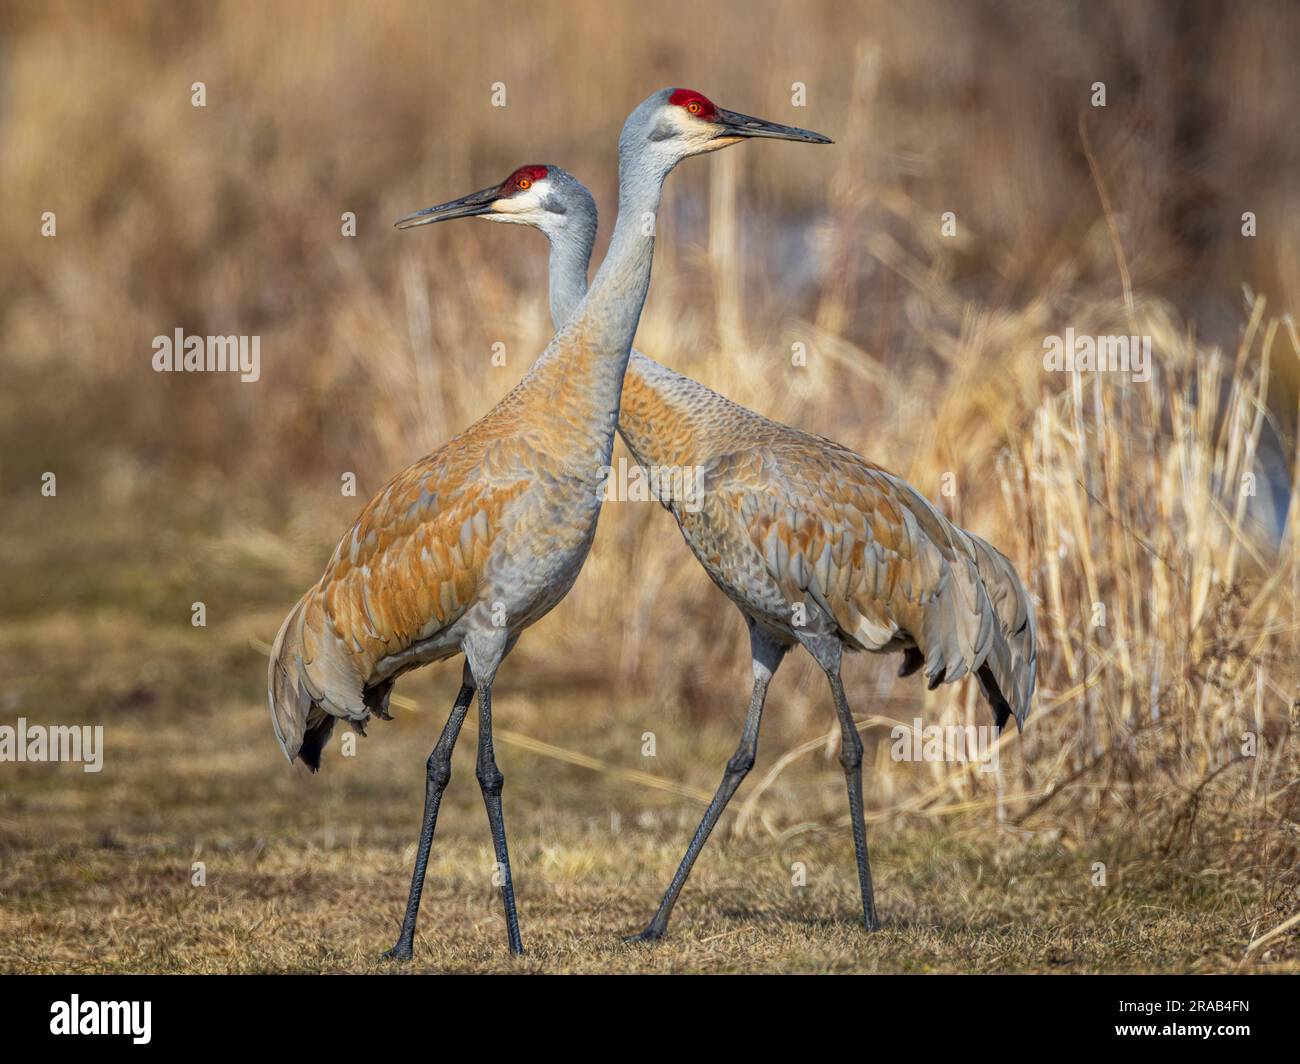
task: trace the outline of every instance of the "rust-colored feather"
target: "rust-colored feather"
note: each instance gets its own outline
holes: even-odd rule
[[[438,639],[477,605],[492,601],[499,591],[491,571],[511,559],[550,561],[557,557],[572,559],[509,620],[516,629],[537,620],[566,594],[594,533],[600,498],[596,490],[614,433],[613,414],[599,418],[598,399],[582,382],[607,371],[590,350],[580,329],[565,337],[566,358],[543,356],[526,377],[496,408],[465,432],[393,477],[367,504],[337,546],[318,583],[305,594],[281,629],[270,666],[270,701],[278,739],[291,761],[323,714],[363,723],[372,712],[365,692],[422,660],[421,646],[439,656]]]

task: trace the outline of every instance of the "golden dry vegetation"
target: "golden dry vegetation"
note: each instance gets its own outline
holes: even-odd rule
[[[489,409],[549,339],[541,237],[466,222],[399,234],[393,218],[489,184],[525,161],[554,162],[577,174],[612,213],[615,137],[626,111],[657,86],[686,83],[734,108],[827,131],[833,149],[753,144],[685,165],[670,180],[638,348],[753,408],[844,442],[896,472],[1012,557],[1040,604],[1040,696],[1024,735],[1005,740],[1000,774],[891,760],[888,735],[895,723],[988,723],[975,689],[894,680],[894,661],[853,660],[845,678],[869,748],[869,823],[884,933],[860,935],[833,714],[816,667],[795,657],[776,680],[754,770],[682,895],[671,940],[652,952],[619,943],[650,914],[738,736],[750,679],[741,619],[694,563],[667,513],[646,503],[608,505],[593,554],[572,595],[521,642],[498,686],[499,751],[528,959],[508,960],[469,742],[462,742],[430,869],[415,967],[457,970],[1295,970],[1298,962],[1300,559],[1294,486],[1300,342],[1289,316],[1300,293],[1296,11],[1284,5],[735,3],[507,5],[493,21],[454,4],[10,4],[0,10],[0,368],[3,600],[0,610],[1,719],[105,725],[105,768],[0,764],[0,966],[7,970],[368,970],[395,933],[407,884],[426,758],[458,679],[450,664],[403,680],[394,723],[375,723],[353,759],[331,753],[319,778],[283,764],[264,711],[265,644],[366,497],[392,473]],[[261,381],[152,372],[151,340],[175,330],[261,336]],[[1152,337],[1154,377],[1044,372],[1043,339],[1065,331]],[[357,473],[360,499],[340,495],[343,473]],[[57,472],[57,497],[40,495],[43,472]],[[190,627],[193,602],[206,604],[207,628]]]

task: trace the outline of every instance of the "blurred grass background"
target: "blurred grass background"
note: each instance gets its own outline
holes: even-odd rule
[[[935,837],[1004,865],[1048,852],[1053,873],[1034,887],[1039,921],[1096,920],[1093,902],[1061,903],[1099,860],[1121,861],[1166,905],[1215,908],[1214,964],[1294,960],[1293,931],[1258,941],[1297,911],[1299,575],[1294,483],[1300,343],[1290,316],[1300,292],[1300,72],[1294,63],[1300,8],[1278,3],[632,3],[501,4],[42,3],[0,5],[0,470],[5,716],[107,724],[105,780],[62,766],[3,766],[1,916],[15,936],[8,967],[36,966],[69,907],[105,912],[122,899],[82,883],[158,860],[186,881],[191,850],[207,845],[254,863],[270,844],[307,865],[367,829],[386,884],[375,922],[396,921],[418,810],[422,766],[458,677],[447,667],[402,681],[419,705],[308,782],[281,764],[263,708],[264,643],[366,499],[387,477],[489,410],[550,338],[541,237],[469,222],[397,234],[395,217],[493,183],[524,162],[557,162],[589,184],[612,225],[616,134],[627,111],[656,87],[687,84],[736,109],[825,131],[838,142],[823,152],[754,144],[685,165],[669,181],[639,349],[762,412],[841,441],[894,471],[1013,558],[1040,603],[1040,697],[1028,731],[1008,744],[997,780],[951,765],[895,764],[881,738],[893,722],[987,723],[973,688],[894,683],[892,661],[854,660],[846,678],[869,745],[872,831],[887,853],[881,904],[910,877],[932,885]],[[592,557],[568,600],[525,637],[504,673],[499,725],[520,735],[503,753],[513,834],[528,879],[530,830],[579,861],[595,844],[572,823],[672,810],[629,834],[657,840],[650,866],[628,851],[615,878],[589,881],[594,897],[634,888],[647,915],[736,741],[749,684],[741,619],[693,562],[668,514],[649,504],[607,506]],[[815,667],[796,657],[777,679],[755,770],[700,870],[821,838],[849,868],[833,715]],[[151,340],[174,331],[261,335],[262,380],[153,373]],[[1153,337],[1155,380],[1044,373],[1042,338],[1065,331]],[[486,841],[466,760],[439,831],[452,850]],[[128,907],[143,943],[114,962],[141,965],[162,927],[138,889]],[[958,929],[965,917],[936,903],[905,918]],[[876,967],[908,966],[915,938],[875,958]],[[203,963],[220,968],[231,930],[214,931]],[[933,963],[962,967],[961,934]],[[240,960],[247,967],[304,963],[276,954]],[[1013,909],[986,916],[999,927],[1031,919]],[[208,628],[189,627],[192,602],[207,604]],[[642,732],[659,736],[660,757],[641,757]],[[42,472],[58,473],[58,497],[40,496]],[[358,498],[340,495],[343,473],[357,473]],[[41,236],[42,212],[56,212],[57,237]],[[1107,107],[1090,107],[1094,82],[1106,83]],[[790,366],[793,343],[807,345],[808,366]],[[678,914],[705,901],[689,886]]]

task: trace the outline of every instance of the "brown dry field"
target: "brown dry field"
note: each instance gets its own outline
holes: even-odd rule
[[[734,109],[828,132],[835,146],[747,145],[683,164],[668,183],[638,348],[760,412],[838,440],[893,471],[1012,558],[1039,606],[1039,698],[1024,734],[1007,740],[996,779],[955,764],[894,762],[884,738],[895,723],[988,724],[973,686],[894,681],[895,661],[853,660],[845,681],[868,748],[868,827],[884,931],[860,932],[836,726],[824,682],[805,656],[785,664],[770,694],[757,764],[704,852],[657,949],[624,945],[651,913],[737,740],[750,682],[742,623],[685,550],[669,515],[651,503],[607,505],[591,557],[569,598],[522,639],[497,684],[497,743],[527,957],[508,958],[468,725],[441,815],[412,971],[1260,972],[1300,968],[1300,494],[1296,490],[1300,386],[1300,75],[1296,5],[1134,2],[555,3],[508,5],[508,20],[449,3],[171,3],[34,0],[0,5],[0,724],[104,724],[104,771],[0,763],[0,971],[371,971],[396,934],[409,877],[427,758],[459,678],[451,663],[402,679],[394,722],[375,722],[350,758],[335,744],[319,777],[283,763],[264,707],[265,645],[369,496],[393,474],[491,409],[548,341],[544,242],[534,233],[467,222],[396,233],[395,217],[485,187],[527,161],[562,164],[590,185],[611,230],[617,130],[628,110],[657,87],[688,84]],[[261,337],[260,381],[152,372],[151,340],[174,331]],[[1151,337],[1153,379],[1046,370],[1043,339],[1064,332]]]
[[[460,745],[431,860],[412,972],[1296,972],[1300,958],[1286,938],[1246,956],[1247,945],[1279,920],[1266,881],[1282,872],[1263,855],[1231,868],[1213,868],[1208,838],[1163,854],[1170,841],[1109,830],[1077,843],[1050,830],[996,829],[989,815],[928,822],[903,817],[873,818],[869,830],[883,931],[863,932],[838,763],[820,751],[791,767],[757,807],[757,820],[789,825],[732,838],[727,819],[704,853],[678,905],[669,938],[652,948],[622,942],[648,919],[703,808],[700,800],[618,775],[621,768],[707,793],[731,750],[743,707],[738,697],[687,742],[666,742],[651,768],[638,754],[642,729],[682,734],[669,708],[647,697],[609,700],[593,685],[576,695],[553,680],[528,690],[505,682],[499,696],[499,759],[506,778],[506,810],[527,956],[508,956],[485,816],[474,775],[472,717]],[[423,760],[459,677],[447,666],[407,686],[417,706],[372,727],[353,758],[332,757],[317,778],[286,766],[266,737],[265,709],[244,674],[261,664],[239,628],[198,633],[142,629],[109,616],[89,626],[70,613],[0,632],[0,663],[13,679],[7,698],[31,720],[105,722],[108,746],[102,773],[85,775],[75,764],[6,766],[0,878],[0,969],[11,972],[391,972],[379,956],[395,936],[405,898],[422,790]],[[801,670],[791,669],[774,690],[761,760],[733,807],[739,807],[793,736],[781,707]],[[574,765],[520,743],[530,734],[602,761],[603,769]],[[76,633],[80,660],[42,656],[38,645]],[[1107,886],[1092,883],[1096,860],[1107,865]],[[195,861],[205,866],[206,884],[192,883]],[[791,885],[796,864],[806,868],[804,886]]]

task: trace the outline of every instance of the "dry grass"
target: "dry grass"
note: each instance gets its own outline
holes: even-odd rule
[[[1280,920],[1266,899],[1265,862],[1222,870],[1204,862],[1212,847],[1199,843],[1158,862],[1145,842],[1112,830],[1078,843],[1046,833],[995,833],[964,817],[929,825],[899,815],[876,820],[871,842],[886,931],[870,937],[860,930],[850,834],[839,823],[843,784],[835,762],[797,763],[759,803],[757,822],[789,824],[785,831],[714,840],[682,897],[670,939],[651,951],[620,941],[647,920],[701,808],[700,803],[605,772],[563,764],[506,740],[499,750],[528,957],[508,958],[470,743],[461,743],[431,865],[414,971],[1125,971],[1294,970],[1300,962],[1285,937],[1245,958],[1248,944]],[[238,674],[250,656],[235,627],[186,634],[62,616],[0,634],[0,659],[31,721],[105,721],[109,740],[103,773],[85,775],[72,766],[8,766],[0,886],[0,967],[7,971],[152,972],[373,971],[395,934],[407,885],[422,783],[419,764],[439,721],[423,708],[373,730],[354,758],[334,758],[319,778],[288,769],[265,741],[263,711]],[[620,735],[660,716],[642,699],[611,707],[599,691],[506,683],[502,695],[512,727],[603,758],[613,768],[645,769]],[[666,741],[651,770],[657,778],[707,789],[735,739],[727,721],[695,728],[690,744]],[[40,646],[75,630],[83,641],[86,665],[41,655]],[[420,707],[449,703],[453,676],[436,674],[415,685]],[[774,718],[770,746],[790,741],[788,722]],[[1108,885],[1092,885],[1094,861],[1108,863]],[[203,862],[207,884],[192,885],[194,862]],[[806,886],[791,885],[796,863],[806,869]],[[138,653],[141,634],[154,653]]]
[[[477,188],[529,159],[566,165],[611,203],[613,138],[624,111],[659,84],[690,83],[739,108],[833,133],[826,152],[758,144],[684,166],[670,186],[639,348],[758,410],[839,439],[897,472],[1012,557],[1040,602],[1040,700],[1024,736],[1008,740],[1000,777],[892,761],[882,738],[892,721],[985,722],[974,688],[894,682],[889,662],[853,661],[847,680],[872,751],[869,815],[887,933],[858,937],[832,714],[810,663],[792,660],[777,682],[757,768],[685,893],[674,943],[648,955],[614,941],[647,915],[735,741],[748,684],[740,620],[690,558],[665,512],[633,503],[608,506],[593,555],[569,600],[528,634],[502,676],[503,764],[530,965],[553,970],[1049,970],[1214,970],[1295,965],[1295,928],[1248,947],[1296,913],[1300,841],[1300,557],[1294,484],[1300,344],[1288,317],[1300,288],[1295,66],[1280,50],[1298,15],[1282,5],[1186,14],[1185,5],[952,5],[812,5],[792,34],[777,7],[746,14],[732,54],[679,27],[695,6],[629,5],[599,22],[521,6],[502,35],[455,6],[338,6],[307,20],[292,5],[65,5],[13,5],[4,11],[0,324],[7,382],[0,396],[8,572],[0,637],[7,718],[107,724],[106,772],[0,766],[0,966],[9,969],[350,969],[369,965],[401,909],[425,753],[450,698],[451,669],[403,682],[418,705],[311,781],[280,764],[261,704],[263,642],[356,512],[338,478],[355,470],[364,497],[390,473],[490,408],[548,339],[540,240],[500,227],[453,225],[402,235],[387,226],[400,213]],[[462,764],[440,831],[420,963],[462,970],[505,968],[473,775]],[[262,335],[263,378],[257,385],[150,372],[150,339],[176,329]],[[1154,381],[1043,372],[1043,336],[1078,331],[1152,336]],[[559,74],[544,59],[576,49],[582,76]],[[1108,108],[1083,110],[1092,81],[1108,82]],[[188,886],[190,860],[209,861],[209,887]],[[43,470],[59,472],[57,500],[36,494]],[[36,235],[41,211],[58,212],[58,238]],[[489,84],[507,81],[510,107],[489,108]],[[207,603],[209,629],[189,629],[192,601]],[[790,107],[791,81],[808,82],[809,108]],[[1259,237],[1239,236],[1241,210],[1259,214]],[[194,80],[208,83],[208,108],[188,106]],[[339,236],[342,211],[358,212],[358,237]],[[958,238],[938,235],[943,210],[957,212]],[[794,860],[811,869],[802,892],[788,886]],[[640,757],[642,732],[657,733],[659,757]],[[1109,887],[1090,886],[1093,861],[1107,863]],[[505,370],[488,363],[496,339],[511,353]],[[808,345],[808,367],[790,367],[793,342]]]

